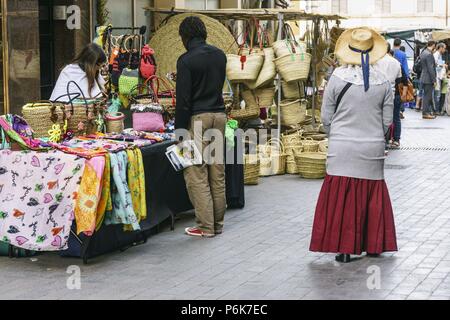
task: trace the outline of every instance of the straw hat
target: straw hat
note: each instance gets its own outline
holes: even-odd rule
[[[354,28],[344,31],[336,42],[335,50],[335,54],[342,64],[361,65],[361,54],[358,50],[365,51],[369,50],[369,63],[373,64],[386,55],[387,51],[387,42],[381,35],[372,29],[365,27],[361,27],[357,28]],[[356,51],[351,49],[351,48],[355,49]]]

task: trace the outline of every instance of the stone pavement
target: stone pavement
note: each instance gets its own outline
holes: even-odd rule
[[[242,210],[231,210],[227,213],[225,233],[213,239],[190,238],[182,234],[185,227],[193,223],[192,213],[181,215],[174,233],[167,228],[149,240],[147,244],[132,248],[122,253],[117,252],[91,260],[85,267],[78,259],[61,258],[53,254],[44,254],[32,259],[10,259],[0,256],[0,299],[7,299],[278,299],[450,299],[450,197],[447,188],[450,184],[450,117],[442,117],[432,121],[421,120],[417,112],[407,111],[403,130],[402,150],[391,151],[387,160],[386,176],[393,203],[398,237],[399,252],[384,254],[379,258],[363,257],[349,264],[340,264],[334,261],[334,254],[309,253],[308,248],[315,205],[322,181],[309,181],[288,175],[261,179],[260,185],[246,187],[247,206]],[[66,271],[71,264],[81,267],[81,290],[68,290],[66,284],[70,275]]]

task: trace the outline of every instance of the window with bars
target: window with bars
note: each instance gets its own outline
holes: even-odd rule
[[[348,0],[331,0],[331,13],[334,14],[347,14],[348,12]]]
[[[375,12],[379,14],[390,14],[391,12],[391,0],[375,0]]]
[[[420,13],[432,13],[433,11],[433,0],[417,0],[417,12]]]

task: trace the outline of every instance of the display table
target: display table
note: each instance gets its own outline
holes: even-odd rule
[[[184,180],[183,173],[175,171],[165,156],[165,150],[174,142],[164,142],[141,148],[143,157],[146,183],[147,218],[140,223],[141,231],[123,232],[123,225],[103,225],[91,238],[84,235],[75,236],[74,231],[69,239],[69,249],[60,253],[64,256],[70,256],[81,257],[86,264],[89,258],[117,250],[121,250],[136,244],[144,243],[151,234],[158,231],[158,226],[166,220],[171,219],[173,231],[175,214],[194,209],[189,199]],[[243,165],[231,164],[226,166],[227,200],[228,208],[241,208],[245,206],[244,192]],[[235,160],[237,160],[236,150],[228,151],[234,154]],[[75,224],[71,230],[76,230]]]

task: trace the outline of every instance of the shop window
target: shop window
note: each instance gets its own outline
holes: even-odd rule
[[[149,25],[150,20],[150,16],[143,8],[152,6],[154,1],[148,0],[134,0],[130,1],[118,0],[108,0],[107,4],[107,8],[109,12],[109,19],[113,26],[114,27],[139,27],[143,25]],[[123,33],[121,30],[119,33]]]
[[[334,14],[347,14],[348,12],[348,0],[332,0],[331,3],[331,13]]]
[[[417,12],[420,13],[432,13],[433,11],[433,0],[417,0]]]
[[[379,14],[390,14],[391,12],[391,0],[375,0],[375,12]]]
[[[196,10],[203,10],[218,9],[219,7],[219,0],[190,0],[190,1],[186,3],[186,8]]]

